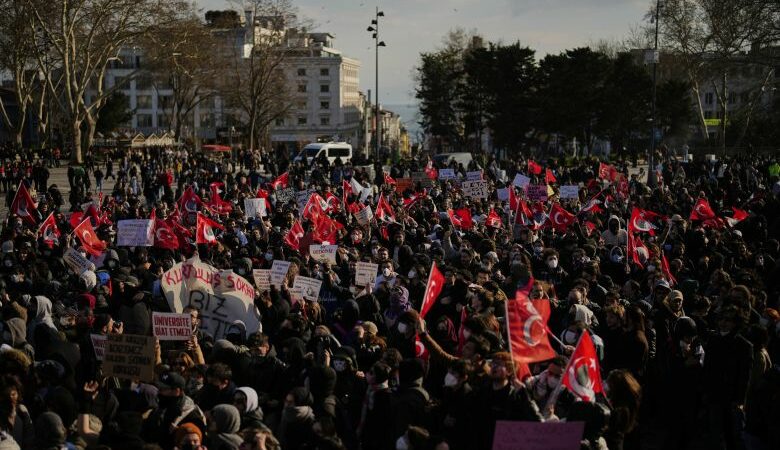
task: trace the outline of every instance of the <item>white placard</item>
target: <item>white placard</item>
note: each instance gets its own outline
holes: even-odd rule
[[[95,356],[97,361],[103,361],[104,359],[106,340],[107,342],[107,335],[94,334],[90,334],[91,341],[93,346]]]
[[[257,290],[262,293],[270,290],[270,281],[271,269],[253,269],[253,277]]]
[[[300,276],[296,276],[293,285],[293,287],[301,290],[302,297],[306,300],[313,301],[317,301],[321,287],[323,281],[312,278]]]
[[[530,178],[520,173],[517,173],[513,181],[513,185],[519,187],[524,188],[528,185],[530,184]]]
[[[266,201],[264,198],[248,198],[244,200],[244,207],[245,217],[248,219],[253,219],[257,217],[263,217],[267,216]]]
[[[456,177],[455,170],[450,168],[446,168],[438,170],[438,179],[443,180],[455,179]]]
[[[497,189],[497,199],[500,201],[508,201],[509,199],[509,188],[500,188],[502,189]]]
[[[357,262],[356,264],[355,285],[359,287],[364,287],[368,285],[374,286],[377,277],[378,269],[378,264],[366,262]]]
[[[473,198],[482,199],[486,200],[489,196],[489,187],[487,181],[464,181],[461,187],[464,195]]]
[[[362,226],[367,225],[373,217],[373,213],[370,206],[366,206],[366,207],[359,211],[360,212],[355,213],[355,217],[358,223]]]
[[[272,264],[270,276],[270,283],[280,289],[288,272],[289,268],[291,264],[289,261],[274,260]]]
[[[469,181],[479,181],[483,180],[483,172],[484,171],[481,170],[477,171],[471,171],[466,173],[466,180]]]
[[[325,245],[313,244],[309,246],[309,252],[311,257],[316,261],[325,263],[336,264],[336,254],[338,250],[338,245]]]
[[[72,271],[78,275],[82,273],[86,270],[93,270],[94,272],[96,266],[91,262],[82,256],[79,252],[72,248],[68,248],[64,254],[63,257],[64,262],[70,267]]]
[[[130,220],[119,220],[117,224],[117,246],[151,246],[154,244],[153,221],[149,219],[132,219]]]
[[[579,199],[579,187],[576,185],[564,185],[560,187],[560,199]]]
[[[192,335],[192,328],[191,315],[188,313],[172,313],[152,312],[153,333],[159,340],[184,341],[189,340]]]

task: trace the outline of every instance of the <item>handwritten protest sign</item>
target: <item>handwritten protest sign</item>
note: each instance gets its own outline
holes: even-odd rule
[[[509,197],[509,188],[499,188],[501,189],[497,189],[497,199],[500,201],[508,201]]]
[[[105,346],[107,338],[107,335],[94,334],[90,334],[90,336],[95,356],[98,361],[104,361]]]
[[[513,185],[519,187],[523,188],[529,185],[531,180],[530,179],[530,178],[522,174],[519,173],[514,176]]]
[[[253,269],[253,277],[257,290],[262,293],[270,290],[270,279],[271,269]]]
[[[527,196],[529,200],[534,201],[538,201],[545,202],[548,198],[548,190],[547,185],[528,185],[527,190]]]
[[[363,287],[370,284],[372,286],[374,285],[377,277],[378,265],[374,263],[364,262],[357,262],[356,264],[355,285],[358,286]]]
[[[266,204],[266,200],[263,198],[257,198],[251,199],[247,198],[249,199],[244,199],[244,209],[245,217],[249,219],[253,219],[257,217],[263,217],[267,216]]]
[[[441,180],[446,180],[455,179],[456,177],[455,170],[450,168],[443,168],[438,171],[438,178]]]
[[[494,434],[492,450],[579,450],[584,428],[584,422],[543,422],[497,421]]]
[[[332,264],[336,264],[336,254],[338,250],[338,245],[324,245],[312,244],[309,248],[310,256],[316,261]]]
[[[226,329],[234,320],[243,320],[247,330],[260,330],[259,312],[254,305],[255,289],[247,280],[230,270],[221,270],[200,261],[197,255],[186,261],[175,265],[162,275],[161,286],[172,312],[182,313],[185,307],[191,306],[199,310],[202,319],[200,328],[218,340],[224,337]]]
[[[73,272],[80,275],[82,273],[86,270],[95,270],[95,264],[94,264],[84,257],[77,251],[72,247],[67,249],[63,256],[64,261]]]
[[[410,178],[397,178],[395,188],[397,193],[400,194],[407,190],[413,190],[414,186],[414,181]]]
[[[323,281],[312,278],[300,276],[296,276],[293,285],[293,287],[301,290],[302,297],[306,300],[313,301],[317,301],[321,287]]]
[[[298,191],[296,194],[296,202],[298,206],[298,211],[303,211],[303,210],[312,194],[317,191],[314,189],[307,189],[309,190]]]
[[[373,213],[370,205],[365,207],[355,214],[355,218],[360,225],[363,226],[368,225],[370,221],[373,217]]]
[[[105,343],[103,371],[106,376],[113,376],[118,378],[151,382],[154,377],[155,353],[155,342],[153,337],[127,334],[109,334]]]
[[[119,220],[117,224],[117,246],[151,246],[154,244],[153,221],[149,219],[132,219],[130,220]]]
[[[158,337],[159,340],[186,341],[192,336],[192,324],[190,314],[153,312],[152,319],[154,336]]]
[[[292,200],[296,197],[296,191],[293,187],[286,188],[277,190],[274,194],[276,198],[277,204],[286,204]]]
[[[469,181],[479,181],[483,180],[483,172],[484,171],[481,170],[477,171],[470,171],[466,173],[466,180]]]
[[[283,284],[288,272],[289,268],[291,264],[289,261],[274,260],[272,264],[270,275],[270,283],[279,288]]]
[[[579,199],[579,187],[576,185],[564,185],[560,187],[560,199]]]
[[[483,199],[487,199],[489,196],[489,187],[487,181],[464,181],[461,187],[463,191],[464,195],[472,198]]]

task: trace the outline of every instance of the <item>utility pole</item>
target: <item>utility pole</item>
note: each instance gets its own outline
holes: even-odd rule
[[[372,37],[375,39],[375,112],[375,127],[376,131],[375,144],[375,156],[377,162],[379,160],[382,136],[382,123],[380,115],[379,90],[379,47],[383,47],[387,46],[384,42],[379,40],[379,17],[384,17],[384,13],[379,10],[377,5],[374,19],[372,19],[371,24],[366,30],[373,33]]]
[[[660,0],[656,0],[655,23],[655,34],[653,56],[653,83],[652,96],[651,119],[651,144],[648,157],[648,168],[647,185],[654,189],[657,185],[654,156],[655,156],[656,138],[656,113],[657,91],[657,71],[658,63],[660,58],[658,52],[659,20],[660,4]]]

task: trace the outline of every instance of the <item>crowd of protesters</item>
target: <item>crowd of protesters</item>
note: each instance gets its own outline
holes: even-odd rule
[[[660,162],[658,187],[652,190],[619,160],[606,170],[598,160],[497,160],[477,154],[467,168],[452,163],[456,179],[418,179],[402,191],[397,183],[434,169],[427,159],[406,160],[385,168],[318,161],[309,166],[272,154],[244,152],[235,160],[180,150],[107,154],[68,169],[70,193],[68,201],[33,168],[49,166],[45,161],[2,167],[39,199],[34,223],[11,212],[2,232],[0,278],[2,347],[0,351],[0,449],[285,449],[413,450],[490,449],[497,420],[585,422],[581,448],[598,449],[780,449],[780,368],[771,362],[780,360],[780,164],[766,157]],[[252,269],[269,269],[275,259],[293,262],[284,284],[254,295],[260,327],[250,330],[239,320],[218,337],[199,330],[200,310],[188,308],[195,329],[191,339],[183,343],[157,342],[154,380],[127,380],[104,376],[90,336],[122,333],[152,336],[151,313],[171,311],[159,284],[162,273],[196,253],[200,260],[252,280]],[[549,302],[548,337],[556,356],[520,368],[507,337],[507,306],[523,288],[534,301]],[[275,191],[289,186],[297,190],[315,189],[328,203],[328,216],[337,224],[335,265],[311,259],[307,247],[322,240],[312,217],[303,217],[296,201],[277,202]],[[189,234],[178,249],[116,246],[116,224],[119,220],[149,218],[153,210],[160,221],[173,216]],[[604,392],[586,400],[562,386],[565,371],[583,333],[591,337],[597,351]],[[189,188],[207,204],[216,193],[232,207],[218,212],[203,206],[199,212],[224,226],[212,245],[194,243],[195,215],[176,204]],[[74,212],[93,218],[97,236],[109,245],[100,256],[90,256],[72,234]],[[295,274],[323,281],[317,300],[295,301],[290,290]],[[489,186],[488,199],[468,198],[459,187],[468,172],[481,171]],[[433,262],[446,282],[423,320],[420,313]],[[519,172],[535,185],[549,184],[550,200],[533,202],[513,182]],[[355,216],[366,204],[376,209],[380,197],[389,204],[393,219],[378,217],[361,226]],[[95,261],[95,269],[76,274],[62,257],[69,246]],[[357,261],[378,264],[376,283],[360,286],[354,284]],[[243,199],[261,196],[268,200],[267,217],[245,217]],[[564,229],[549,220],[555,204],[575,216]],[[52,213],[60,239],[38,233],[41,222]],[[578,199],[558,199],[561,186],[578,185]],[[640,229],[630,222],[634,209],[651,212]],[[696,216],[704,200],[716,217]],[[291,243],[289,232],[298,223],[304,234]],[[86,214],[87,203],[98,204],[94,216]],[[112,192],[102,188],[106,178],[115,182]],[[7,188],[10,206],[17,190]]]

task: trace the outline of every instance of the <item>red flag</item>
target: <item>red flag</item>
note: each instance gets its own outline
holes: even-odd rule
[[[179,248],[180,244],[173,228],[164,221],[157,218],[155,209],[153,208],[149,218],[153,221],[154,231],[154,246],[156,247],[174,250]]]
[[[518,365],[548,360],[554,358],[556,354],[549,341],[547,326],[550,311],[549,306],[544,311],[538,311],[535,306],[530,300],[528,295],[529,291],[527,287],[516,292],[515,299],[505,302],[508,334],[511,352],[514,362]],[[533,279],[528,285],[532,285]]]
[[[509,185],[508,189],[507,187],[509,195],[508,196],[509,205],[511,210],[515,210],[518,208],[519,204],[519,200],[515,193],[514,186]]]
[[[285,172],[272,181],[270,185],[273,190],[276,190],[280,188],[287,188],[289,183],[289,172]]]
[[[86,251],[95,256],[100,256],[106,248],[106,243],[98,238],[89,220],[90,219],[84,219],[81,223],[74,228],[73,232],[79,240]]]
[[[37,209],[36,205],[23,182],[20,183],[10,208],[10,212],[16,215],[26,222],[33,225],[37,222],[35,217]]]
[[[322,215],[315,223],[315,228],[312,236],[315,241],[326,242],[333,245],[338,239],[338,230],[343,229],[343,225],[327,216]]]
[[[445,279],[442,273],[438,269],[435,262],[433,261],[427,283],[426,290],[420,310],[420,317],[423,319],[433,305],[444,287]]]
[[[300,247],[300,241],[304,235],[304,231],[301,225],[298,221],[295,221],[293,225],[286,235],[283,242],[293,249],[298,251]]]
[[[612,165],[601,163],[599,165],[599,178],[610,181],[615,181],[618,177],[619,173],[616,168]]]
[[[649,252],[647,248],[643,242],[638,237],[634,236],[633,232],[629,229],[627,232],[627,257],[632,261],[641,267],[644,267],[642,260],[640,256],[644,256],[646,260],[649,256]]]
[[[604,393],[603,388],[599,363],[595,347],[589,333],[586,329],[582,334],[575,350],[571,356],[568,365],[563,373],[562,384],[567,388],[575,395],[584,401],[595,401],[595,393]]]
[[[549,217],[549,220],[553,229],[560,231],[566,231],[566,229],[576,221],[576,216],[562,208],[559,203],[554,203],[552,206]]]
[[[178,201],[179,208],[187,213],[194,213],[198,211],[198,207],[203,203],[199,196],[195,192],[191,186],[187,188]]]
[[[415,357],[419,359],[428,360],[430,355],[427,349],[419,337],[419,335],[415,335]]]
[[[537,175],[541,174],[542,170],[542,166],[541,166],[534,161],[529,159],[527,163],[527,167],[529,172],[532,174]]]
[[[220,215],[225,215],[229,214],[232,210],[232,204],[229,202],[222,199],[220,195],[220,188],[224,188],[224,183],[220,182],[215,182],[210,184],[210,190],[211,194],[210,199],[208,206],[215,212]]]
[[[59,238],[61,234],[57,226],[54,216],[52,211],[48,217],[44,220],[39,228],[38,233],[41,237],[44,243],[50,248],[59,243]]]
[[[258,190],[256,194],[256,198],[260,198],[265,200],[265,206],[268,213],[272,212],[272,206],[270,202],[270,194],[268,191],[261,188],[258,188]]]
[[[729,225],[729,226],[734,227],[740,222],[746,219],[749,215],[749,213],[743,210],[741,210],[735,207],[731,207],[733,213],[731,217],[726,217],[725,219]]]
[[[196,232],[196,244],[216,244],[216,237],[213,228],[224,230],[224,227],[220,224],[208,218],[202,214],[198,213],[197,215]]]
[[[546,184],[550,184],[558,182],[557,181],[557,180],[553,173],[551,169],[547,168],[545,171],[545,180]]]
[[[489,227],[498,228],[502,228],[502,221],[499,215],[495,211],[492,207],[486,219],[485,225]]]
[[[389,204],[381,193],[376,207],[376,218],[381,221],[389,221],[395,221],[395,216],[393,208]]]
[[[396,184],[396,180],[391,177],[389,173],[385,172],[383,172],[384,176],[384,182],[387,184],[391,185],[395,185]]]
[[[313,222],[317,222],[320,216],[324,215],[324,211],[322,207],[322,203],[320,201],[321,197],[318,193],[313,193],[309,198],[301,213],[302,219],[308,219]]]
[[[460,220],[461,226],[464,229],[473,229],[474,224],[471,212],[468,208],[460,208],[462,209],[455,210],[454,213]]]
[[[429,160],[427,165],[425,169],[425,172],[428,178],[432,180],[436,180],[438,177],[438,173],[437,169],[433,166],[433,161]]]
[[[690,215],[690,220],[702,220],[713,219],[716,217],[714,212],[711,208],[707,200],[701,197],[696,203],[693,208]]]
[[[662,249],[661,268],[664,275],[669,282],[670,285],[673,286],[676,284],[676,278],[672,274],[670,270],[669,264],[665,254]]]
[[[338,197],[331,192],[327,192],[325,195],[324,200],[326,204],[325,212],[336,212],[340,211],[341,207],[341,202]]]
[[[652,236],[655,234],[654,230],[659,228],[650,222],[651,219],[663,219],[663,216],[654,212],[633,207],[631,217],[628,226],[632,232],[646,232]]]

